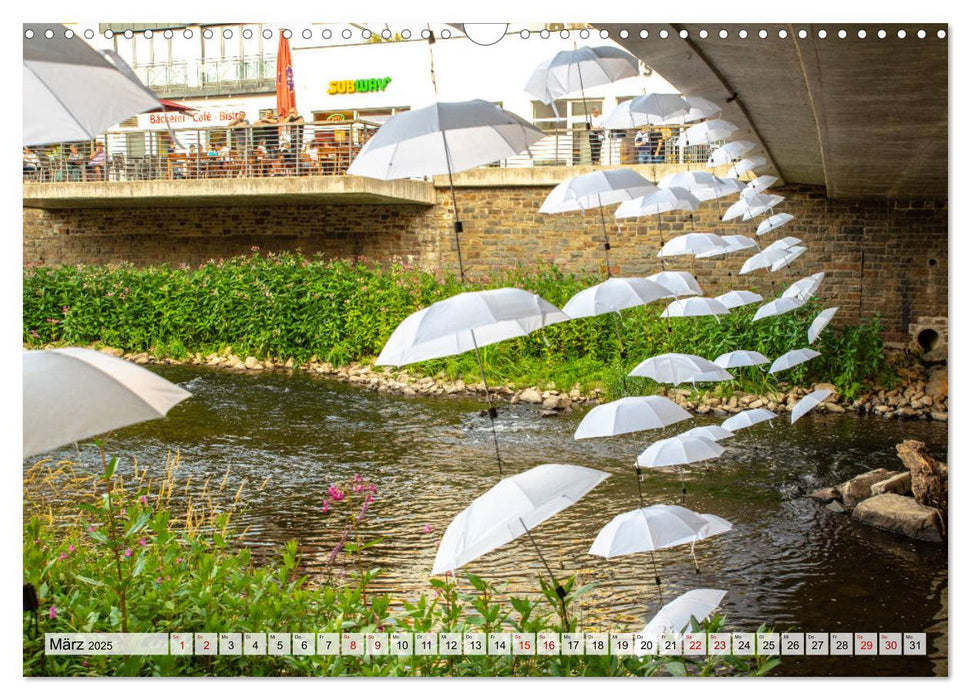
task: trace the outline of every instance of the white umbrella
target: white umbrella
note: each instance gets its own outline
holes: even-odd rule
[[[690,273],[683,271],[664,271],[647,276],[647,279],[658,284],[667,289],[675,296],[684,296],[699,295],[703,294],[701,287],[696,280]]]
[[[703,426],[698,426],[679,434],[684,437],[699,437],[706,438],[712,441],[716,442],[720,440],[733,437],[734,433],[730,432],[719,425],[707,425]]]
[[[680,188],[659,188],[658,191],[621,203],[615,212],[615,218],[629,218],[659,214],[671,211],[693,211],[700,205],[700,201],[687,190]]]
[[[727,592],[723,590],[709,589],[696,589],[687,592],[664,606],[641,631],[640,635],[647,637],[656,637],[666,633],[674,633],[679,634],[688,629],[693,620],[700,623],[713,613]]]
[[[793,407],[789,423],[793,424],[800,418],[828,398],[834,392],[829,389],[822,389],[814,391],[800,399]]]
[[[786,213],[780,213],[769,216],[758,225],[756,232],[757,236],[761,236],[773,230],[780,228],[795,218],[793,215]]]
[[[724,248],[719,248],[713,249],[696,254],[696,258],[709,258],[758,247],[755,240],[743,235],[734,234],[732,235],[726,235],[721,237],[725,244]]]
[[[732,432],[751,427],[759,423],[766,421],[770,421],[778,416],[768,409],[758,408],[740,412],[728,418],[721,423],[721,427]]]
[[[192,395],[182,388],[131,362],[93,350],[81,348],[62,348],[51,350],[23,352],[23,457],[27,458],[67,444],[148,420],[164,417],[171,408]]]
[[[784,298],[792,297],[809,299],[815,293],[825,276],[825,272],[819,272],[799,280],[786,289],[781,295]]]
[[[745,185],[739,180],[728,178],[717,178],[719,182],[711,186],[696,186],[690,189],[690,192],[701,201],[705,201],[717,199],[733,194],[741,192]]]
[[[769,363],[770,361],[767,357],[760,353],[755,351],[741,350],[736,350],[721,355],[714,360],[715,364],[726,369],[747,366],[756,366]]]
[[[655,442],[638,455],[636,463],[638,467],[658,468],[672,466],[678,466],[716,458],[722,455],[725,449],[715,441],[702,437],[690,437],[679,435],[669,438],[660,440]]]
[[[762,156],[753,156],[741,160],[730,168],[724,176],[729,177],[739,178],[756,169],[765,166],[767,162],[766,158]]]
[[[774,184],[779,181],[779,178],[771,175],[761,175],[749,182],[747,186],[751,189],[758,193],[762,193],[763,192]]]
[[[33,32],[33,38],[23,38],[22,102],[23,108],[23,144],[29,145],[92,140],[109,127],[137,114],[161,106],[158,98],[139,81],[123,63],[115,65],[89,46],[79,37],[65,38],[65,27],[59,24],[27,24],[22,28]],[[49,39],[44,34],[53,31],[53,37]]]
[[[781,250],[770,250],[757,253],[747,259],[740,270],[739,274],[744,275],[756,270],[770,267],[778,261],[784,259],[787,254]]]
[[[689,123],[712,116],[721,110],[717,105],[703,98],[697,97],[685,97],[675,94],[650,93],[620,103],[603,122],[606,129],[630,129],[645,125],[669,125]]]
[[[801,307],[809,300],[796,297],[786,297],[773,300],[765,304],[758,309],[752,320],[753,322],[766,318],[783,314]]]
[[[564,306],[562,311],[572,319],[594,316],[612,312],[619,312],[625,309],[650,303],[656,300],[673,296],[666,287],[649,279],[642,278],[612,277],[606,281],[583,290],[574,295]]]
[[[702,297],[691,297],[683,299],[674,299],[659,316],[663,318],[673,318],[726,315],[730,312],[721,302],[715,299]]]
[[[540,213],[559,213],[571,211],[583,211],[628,200],[643,195],[652,193],[658,189],[647,179],[629,168],[621,168],[609,170],[601,170],[572,177],[558,184],[548,195],[539,209]]]
[[[659,396],[646,396],[642,397],[627,397],[595,407],[584,418],[573,435],[576,440],[599,437],[607,437],[645,430],[658,429],[690,418],[691,414],[670,400]]]
[[[676,353],[668,353],[646,359],[639,364],[630,372],[628,376],[641,376],[650,378],[657,382],[677,385],[686,382],[697,382],[700,375],[709,375],[719,377],[723,380],[732,380],[732,376],[722,368],[702,357],[696,355]],[[714,379],[706,379],[703,381],[717,381]]]
[[[639,63],[636,57],[614,46],[583,46],[578,49],[559,51],[552,57],[542,62],[534,70],[524,88],[526,92],[546,104],[551,104],[559,97],[596,86],[608,84],[627,77],[633,77],[639,75]]]
[[[681,147],[696,145],[706,145],[726,139],[739,129],[736,125],[721,119],[713,119],[696,124],[690,127],[677,137],[676,144]]]
[[[514,540],[578,501],[610,475],[606,472],[573,465],[555,464],[545,464],[503,479],[485,493],[477,498],[451,521],[442,538],[431,571],[432,575],[456,570],[469,562]]]
[[[751,151],[756,148],[756,144],[750,141],[733,141],[722,146],[712,151],[707,162],[707,167],[714,167],[727,164],[740,158]],[[730,170],[729,177],[739,177],[739,175],[733,174]]]
[[[771,265],[771,271],[776,271],[788,265],[807,251],[807,248],[803,246],[796,246],[787,250],[785,256]]]
[[[712,528],[714,522],[684,507],[675,505],[653,505],[617,515],[600,530],[587,554],[609,558],[642,552],[651,552],[704,539],[716,530],[723,531],[719,524]]]
[[[722,221],[728,221],[741,216],[746,220],[752,217],[748,215],[754,211],[764,211],[780,203],[784,198],[778,195],[771,195],[755,193],[753,190],[747,188],[741,191],[739,200],[731,205],[726,211],[722,217]]]
[[[786,199],[780,195],[758,195],[762,197],[767,197],[767,199],[754,206],[751,206],[742,213],[742,221],[748,221],[762,215],[782,203]]]
[[[788,236],[773,242],[763,250],[780,250],[784,252],[803,242],[801,239],[792,236]]]
[[[713,233],[693,232],[677,236],[666,242],[658,253],[658,257],[671,257],[683,255],[694,255],[716,249],[728,247],[722,237]]]
[[[772,363],[768,373],[772,374],[786,370],[820,356],[822,354],[809,348],[803,348],[790,351],[779,357]]]
[[[745,290],[731,290],[714,298],[721,302],[726,308],[731,309],[741,307],[749,304],[756,303],[763,300],[762,296],[756,293]]]
[[[840,307],[832,307],[826,309],[818,314],[811,324],[808,333],[808,340],[809,344],[814,343],[820,336],[822,332],[828,325]]]

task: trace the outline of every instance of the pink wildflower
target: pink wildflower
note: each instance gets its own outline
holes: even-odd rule
[[[146,541],[145,538],[140,538],[138,544],[143,547],[148,545]]]
[[[432,529],[430,525],[427,523],[423,525],[422,530],[423,533],[426,534],[430,533]]]
[[[329,486],[328,492],[333,502],[334,501],[339,501],[343,500],[345,496],[344,492],[339,489],[336,485]]]
[[[127,558],[131,558],[129,557],[133,556],[133,552],[130,548],[126,548],[125,552],[124,550],[124,556]]]
[[[326,514],[329,512],[331,504],[327,501],[324,501],[321,510],[322,513]]]
[[[68,548],[69,553],[73,553],[72,554],[75,552],[75,548],[73,544],[70,544]]]
[[[64,560],[68,558],[68,554],[65,552],[61,552],[60,556],[59,554],[59,559],[62,560]]]
[[[56,619],[57,615],[57,610],[56,606],[52,605],[49,609],[48,614],[50,620]]]
[[[140,503],[143,505],[147,506],[148,504],[147,498],[145,495],[141,495],[139,498]]]
[[[87,529],[88,532],[90,533],[95,532],[96,529],[95,526],[91,525],[89,525]]]

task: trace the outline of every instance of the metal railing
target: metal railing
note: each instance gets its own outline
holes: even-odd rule
[[[55,145],[24,152],[24,180],[45,182],[162,180],[251,177],[343,175],[365,142],[379,129],[379,124],[362,120],[339,122],[174,129],[177,145],[166,130],[122,130],[105,133],[95,142]],[[517,168],[550,166],[651,164],[705,164],[710,150],[705,146],[677,147],[679,128],[663,130],[660,148],[657,139],[640,148],[635,142],[637,130],[608,131],[602,136],[581,124],[579,128],[553,131],[524,153],[483,167]]]
[[[190,63],[185,61],[165,63],[144,64],[133,67],[134,71],[145,85],[167,97],[177,96],[188,97],[201,95],[239,93],[270,90],[274,89],[276,77],[276,57],[268,55],[251,55],[233,58],[197,59]]]

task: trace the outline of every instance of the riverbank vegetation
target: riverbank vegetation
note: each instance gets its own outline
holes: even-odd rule
[[[150,352],[157,357],[181,359],[195,353],[223,352],[228,346],[238,356],[269,357],[301,363],[313,358],[340,366],[373,358],[398,324],[412,312],[464,290],[509,286],[526,288],[560,307],[575,293],[602,280],[593,274],[568,274],[552,267],[513,270],[482,284],[461,284],[453,277],[442,278],[398,263],[379,265],[363,260],[334,260],[290,254],[253,254],[193,267],[111,265],[24,269],[23,339],[26,346],[104,344],[129,352]],[[806,329],[821,307],[816,301],[787,314],[752,323],[756,305],[734,310],[724,318],[660,319],[661,302],[623,312],[619,333],[610,315],[557,323],[529,336],[485,348],[484,357],[490,382],[520,387],[553,385],[559,389],[602,387],[609,397],[621,393],[622,377],[643,358],[666,352],[690,352],[710,359],[734,349],[756,350],[771,358],[807,344]],[[814,346],[823,356],[784,373],[786,382],[805,385],[818,381],[832,382],[843,396],[852,399],[872,383],[893,384],[893,371],[885,361],[879,317],[857,325],[832,325]],[[412,369],[478,383],[478,367],[469,355],[424,363]],[[755,369],[741,371],[737,389],[758,394],[773,390],[776,380]],[[634,381],[626,390],[644,389]]]

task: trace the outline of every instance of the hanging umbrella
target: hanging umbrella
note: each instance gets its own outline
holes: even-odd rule
[[[671,257],[683,255],[695,255],[699,253],[725,248],[727,245],[721,236],[711,233],[692,232],[680,235],[667,241],[659,252],[657,257]]]
[[[780,295],[784,298],[792,297],[808,299],[815,293],[825,276],[825,272],[819,272],[795,282]]]
[[[691,414],[670,400],[659,396],[647,396],[643,397],[627,397],[595,407],[584,418],[573,435],[576,440],[599,437],[607,437],[645,430],[658,429],[690,418]]]
[[[732,432],[751,427],[765,421],[770,421],[778,416],[770,410],[760,408],[738,412],[721,423],[721,427]]]
[[[762,215],[782,203],[786,199],[780,195],[759,195],[767,198],[766,200],[754,206],[752,206],[743,212],[742,217],[742,221],[748,221]]]
[[[596,86],[608,84],[627,77],[633,77],[639,75],[639,63],[636,57],[616,47],[610,46],[599,46],[595,47],[583,46],[578,49],[561,51],[538,65],[532,73],[524,89],[527,93],[546,104],[552,104],[559,97]]]
[[[707,425],[693,428],[680,434],[683,437],[701,437],[716,442],[720,440],[733,437],[734,433],[730,432],[719,425]]]
[[[769,216],[758,225],[756,233],[759,237],[769,232],[777,229],[787,224],[795,218],[793,215],[786,213],[780,213]]]
[[[793,407],[789,423],[793,424],[803,416],[828,398],[834,392],[829,389],[822,389],[814,391],[800,399]]]
[[[832,307],[826,309],[818,314],[811,324],[808,333],[808,340],[809,344],[813,344],[820,336],[822,332],[828,325],[840,307]]]
[[[722,303],[712,298],[698,297],[691,297],[684,299],[677,299],[671,302],[659,316],[663,318],[673,318],[726,315],[730,312]]]
[[[728,178],[717,178],[719,182],[711,186],[696,186],[690,189],[691,194],[701,201],[707,201],[717,199],[741,192],[746,186],[739,180]]]
[[[721,184],[721,179],[709,172],[701,170],[690,170],[670,174],[660,179],[657,184],[662,188],[667,188],[678,187],[689,191],[696,187],[715,187]]]
[[[437,102],[423,108],[400,112],[386,121],[361,149],[347,170],[347,174],[386,180],[449,174],[457,254],[461,279],[465,281],[459,238],[463,228],[457,212],[452,174],[517,155],[544,138],[545,134],[527,121],[484,100],[471,100],[462,102]]]
[[[766,158],[762,156],[755,156],[744,158],[734,165],[726,172],[725,177],[738,178],[742,177],[758,168],[765,166],[767,162]]]
[[[690,273],[683,271],[663,271],[646,277],[648,280],[656,283],[667,289],[676,297],[685,296],[699,295],[703,294],[700,286],[696,280]]]
[[[756,351],[736,350],[721,355],[714,360],[714,364],[726,369],[747,366],[756,366],[769,363],[771,361],[762,354]]]
[[[765,304],[758,309],[752,320],[753,322],[766,318],[783,314],[801,307],[809,300],[805,299],[790,297],[785,298],[779,298]]]
[[[707,167],[714,167],[731,163],[756,148],[756,144],[750,141],[733,141],[722,146],[712,151],[707,162]],[[727,177],[739,177],[742,175],[729,171]],[[744,174],[745,170],[737,171]]]
[[[745,220],[751,219],[750,213],[756,211],[760,213],[780,203],[785,199],[778,195],[773,195],[759,194],[748,188],[741,191],[739,200],[730,206],[722,217],[722,221],[729,221],[740,216]],[[751,216],[756,216],[759,214],[755,214]]]
[[[564,306],[562,310],[567,316],[574,319],[599,315],[612,312],[619,312],[625,309],[647,304],[659,299],[671,297],[672,293],[666,287],[649,279],[632,277],[612,277],[606,281],[583,290],[574,295]]]
[[[734,378],[721,367],[697,355],[674,353],[668,353],[646,359],[635,367],[628,375],[647,377],[659,383],[678,384],[697,381],[700,375],[711,373],[712,376],[719,377],[723,380],[730,380]],[[717,381],[712,378],[705,381]]]
[[[803,242],[801,239],[792,236],[788,236],[773,242],[763,250],[780,250],[784,252]]]
[[[688,437],[680,435],[656,441],[640,454],[637,458],[636,465],[640,467],[658,468],[683,465],[716,458],[724,452],[724,448],[716,442],[703,437]]]
[[[676,142],[679,147],[698,145],[707,145],[726,139],[739,129],[736,125],[721,119],[714,119],[695,124],[678,136]]]
[[[164,417],[171,408],[192,395],[180,387],[133,363],[98,351],[81,348],[61,348],[52,350],[23,352],[23,457],[27,458],[67,444],[148,420]]]
[[[707,118],[719,112],[720,108],[715,104],[703,98],[697,97],[685,97],[675,94],[650,93],[620,103],[604,121],[605,129],[630,129],[646,125],[679,125]]]
[[[127,66],[112,52],[107,55],[100,54],[89,46],[79,37],[65,38],[66,28],[59,24],[24,24],[22,30],[34,32],[32,38],[23,38],[22,102],[23,116],[22,138],[24,145],[93,140],[109,127],[139,113],[161,107],[159,99],[139,81]],[[44,34],[49,31],[54,33],[49,40]]]
[[[756,293],[745,290],[732,290],[714,298],[722,303],[726,308],[731,309],[762,301],[763,297]]]
[[[688,629],[692,625],[692,621],[700,623],[713,613],[727,592],[723,590],[709,589],[696,589],[687,592],[664,606],[641,631],[640,635],[646,637],[657,637],[663,634],[672,633],[680,634]]]
[[[587,554],[610,558],[642,552],[651,552],[704,539],[716,530],[723,531],[720,524],[681,506],[673,505],[653,505],[617,515],[600,530]]]
[[[786,254],[783,250],[768,250],[759,252],[747,259],[740,270],[739,274],[744,275],[756,270],[770,267],[776,262],[785,258]]]
[[[807,251],[807,248],[803,246],[796,246],[787,250],[785,256],[771,265],[771,271],[776,271],[788,265]]]
[[[700,205],[700,201],[687,190],[680,188],[659,188],[658,191],[621,203],[615,212],[615,218],[629,218],[661,214],[670,211],[693,211]]]
[[[758,193],[762,193],[763,192],[774,184],[779,181],[779,178],[771,175],[762,175],[752,180],[748,183],[747,187]]]
[[[786,370],[820,356],[822,354],[809,348],[804,348],[787,352],[775,360],[770,367],[769,372],[771,374]]]
[[[695,258],[709,258],[758,247],[756,241],[746,236],[745,235],[726,235],[721,237],[726,246],[720,248],[712,249],[696,254]]]

